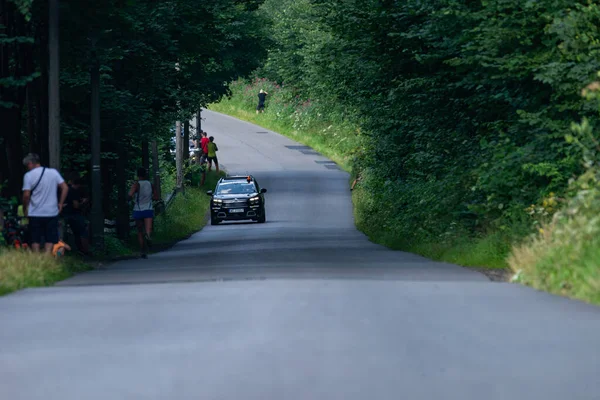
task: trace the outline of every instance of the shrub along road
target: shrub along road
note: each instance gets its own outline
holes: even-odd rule
[[[219,159],[231,173],[253,173],[267,192],[267,224],[231,223],[208,227],[170,249],[144,260],[118,262],[103,270],[80,274],[52,288],[25,290],[0,299],[0,344],[0,386],[8,398],[80,399],[131,398],[309,399],[395,399],[399,396],[416,399],[540,399],[593,398],[600,390],[600,362],[594,350],[600,347],[600,308],[511,284],[490,282],[483,275],[457,266],[430,261],[415,255],[392,251],[369,242],[353,225],[348,175],[329,164],[325,158],[289,140],[262,128],[208,111],[203,126],[219,145]]]

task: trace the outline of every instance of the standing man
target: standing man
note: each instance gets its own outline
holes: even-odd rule
[[[262,89],[260,89],[258,96],[259,102],[256,111],[257,114],[264,112],[266,97],[268,94],[267,92]]]
[[[44,240],[46,253],[51,254],[54,245],[59,242],[58,218],[68,193],[68,187],[64,180],[57,170],[41,166],[39,155],[30,152],[23,160],[23,164],[29,171],[24,175],[23,186],[23,208],[24,216],[28,217],[31,239],[31,247],[33,251],[39,252],[43,236]],[[60,201],[57,197],[57,189],[60,189]]]
[[[218,151],[218,147],[214,141],[214,137],[213,136],[209,137],[209,142],[207,146],[208,148],[208,171],[211,171],[213,161],[215,163],[216,171],[218,174],[219,172],[219,165],[216,153]]]

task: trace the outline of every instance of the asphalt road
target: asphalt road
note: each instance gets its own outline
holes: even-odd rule
[[[120,262],[101,270],[79,275],[50,288],[24,290],[0,299],[0,399],[221,399],[226,400],[367,399],[600,399],[600,309],[512,284],[490,282],[482,275],[454,265],[433,262],[411,254],[391,251],[371,243],[353,226],[348,176],[322,157],[270,131],[207,111],[203,128],[216,138],[221,163],[231,172],[253,173],[267,192],[267,224],[237,223],[210,226],[169,250],[146,259]]]

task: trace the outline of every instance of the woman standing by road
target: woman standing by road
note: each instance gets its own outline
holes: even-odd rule
[[[138,180],[132,186],[129,192],[129,197],[134,199],[133,217],[135,221],[138,232],[138,241],[140,245],[141,253],[142,258],[147,258],[147,247],[151,246],[151,237],[154,213],[153,206],[153,200],[157,200],[156,192],[152,184],[147,178],[147,173],[144,167],[137,170]]]

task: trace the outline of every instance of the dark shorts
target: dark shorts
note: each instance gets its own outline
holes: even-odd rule
[[[31,243],[51,243],[55,244],[59,242],[58,216],[53,217],[29,217],[29,226],[31,241]]]
[[[265,104],[263,103],[259,103],[257,107],[257,110],[261,110],[265,108]]]
[[[136,220],[140,220],[148,218],[153,218],[154,216],[154,210],[145,210],[143,211],[133,211],[133,218]]]
[[[218,160],[216,156],[214,157],[208,157],[208,161],[210,162],[215,161],[213,162],[218,163]]]
[[[86,224],[84,216],[79,214],[69,215],[65,217],[65,220],[71,229],[71,230],[76,238],[78,237],[83,238],[87,238],[87,233]]]

